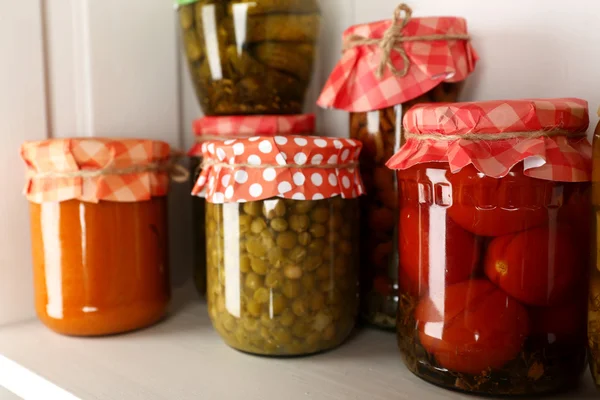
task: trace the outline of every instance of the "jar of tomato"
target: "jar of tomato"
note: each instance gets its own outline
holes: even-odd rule
[[[590,353],[590,368],[596,385],[600,390],[600,252],[600,150],[600,122],[595,129],[593,140],[593,162],[592,185],[592,193],[591,200],[593,207],[593,222],[594,226],[593,235],[593,246],[590,279],[590,288],[588,322],[588,338]],[[598,112],[600,116],[600,109]]]
[[[306,136],[264,137],[203,143],[203,169],[193,193],[206,192],[207,282],[208,309],[213,326],[228,345],[243,352],[273,356],[292,356],[312,354],[338,346],[347,338],[354,326],[358,308],[358,205],[356,197],[364,193],[357,162],[361,146],[359,142]]]
[[[169,172],[174,166],[170,161],[170,148],[168,143],[146,140],[82,138],[78,139],[56,139],[22,144],[21,155],[27,165],[27,181],[25,192],[30,205],[35,297],[35,307],[39,318],[47,327],[61,334],[80,336],[93,336],[114,334],[146,327],[158,321],[165,315],[170,296],[169,278],[166,195],[168,190]]]
[[[312,77],[321,20],[318,0],[177,0],[182,39],[189,68],[198,99],[205,115],[268,114],[297,114],[302,112],[306,93]]]
[[[578,99],[540,99],[415,106],[407,112],[404,121],[406,144],[386,164],[396,170],[400,186],[399,215],[400,300],[397,330],[398,343],[407,367],[423,379],[448,388],[488,395],[530,395],[566,389],[577,383],[585,367],[586,353],[586,311],[589,222],[587,197],[591,175],[590,145],[585,136],[589,121],[586,101]]]
[[[301,114],[299,115],[273,116],[238,116],[216,117],[204,117],[193,122],[196,142],[188,153],[190,160],[190,174],[195,185],[201,173],[202,143],[210,141],[226,141],[238,138],[247,138],[253,136],[269,136],[297,134],[313,134],[315,130],[315,114]],[[199,294],[203,296],[206,291],[206,261],[205,212],[205,199],[200,195],[192,197],[193,242],[194,246],[193,258],[194,272],[194,280]]]
[[[366,188],[366,195],[361,200],[361,275],[362,301],[361,314],[367,322],[383,328],[394,329],[396,320],[398,280],[398,263],[396,243],[397,185],[395,174],[385,167],[385,162],[401,147],[402,129],[402,115],[415,104],[425,102],[453,102],[457,100],[463,81],[474,71],[477,56],[469,41],[466,22],[463,18],[445,17],[412,18],[412,10],[402,3],[396,8],[393,19],[350,27],[344,34],[344,54],[324,88],[318,102],[321,107],[342,109],[350,112],[350,137],[364,143],[360,162],[362,175]],[[386,51],[391,39],[395,42],[392,51]]]

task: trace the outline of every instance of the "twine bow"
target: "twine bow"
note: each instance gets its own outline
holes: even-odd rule
[[[376,72],[376,76],[380,79],[383,78],[386,66],[394,76],[401,77],[407,76],[410,66],[410,60],[403,45],[404,42],[423,41],[458,40],[470,40],[470,36],[466,34],[439,34],[415,36],[404,36],[402,32],[412,18],[412,9],[407,5],[403,3],[396,7],[391,26],[383,35],[381,39],[373,38],[368,38],[358,35],[352,35],[348,37],[344,44],[344,51],[357,47],[375,45],[379,46],[383,52],[381,60]],[[392,51],[396,51],[401,56],[403,63],[402,69],[398,70],[391,60]]]

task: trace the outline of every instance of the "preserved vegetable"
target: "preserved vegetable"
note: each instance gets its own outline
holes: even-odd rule
[[[239,0],[200,0],[193,2],[180,0],[179,13],[185,51],[198,99],[206,115],[267,114],[297,114],[302,111],[305,95],[311,80],[316,49],[316,44],[320,29],[320,11],[316,0],[257,0],[253,1]]]
[[[306,355],[336,347],[346,339],[354,326],[358,310],[358,196],[363,193],[357,162],[361,144],[355,141],[292,135],[231,140],[226,143],[210,142],[203,144],[204,168],[193,192],[206,191],[207,291],[209,313],[213,325],[228,345],[239,350],[256,354],[278,356]]]
[[[414,373],[428,381],[448,388],[487,395],[531,395],[567,389],[577,385],[585,366],[587,275],[590,203],[585,199],[589,193],[591,173],[588,142],[584,136],[588,124],[587,103],[579,98],[420,105],[408,111],[404,123],[406,143],[387,165],[397,170],[399,186],[399,261],[400,291],[397,330],[398,345],[407,366]],[[496,114],[490,119],[489,114],[498,110],[517,115],[523,131],[514,131],[515,122]],[[545,164],[529,164],[527,158],[537,156],[536,150],[546,155]],[[561,151],[573,156],[566,164]],[[545,146],[561,149],[550,155]]]
[[[166,196],[168,188],[169,172],[173,167],[170,161],[170,149],[167,143],[145,140],[87,139],[55,139],[38,142],[27,142],[22,147],[22,155],[28,166],[26,195],[30,203],[31,228],[36,312],[40,320],[52,330],[66,335],[87,336],[109,335],[146,327],[158,321],[165,315],[170,297],[168,258],[168,240]],[[186,180],[188,176],[180,176],[177,180]]]
[[[590,368],[596,387],[600,389],[600,256],[600,193],[600,122],[595,130],[593,140],[593,173],[591,201],[593,206],[593,218],[594,234],[590,279],[589,311],[588,320],[588,340],[590,352]]]
[[[286,200],[278,198],[240,204],[207,204],[207,246],[208,250],[209,314],[216,329],[229,345],[239,350],[266,355],[291,355],[308,354],[335,347],[344,341],[354,326],[358,306],[356,233],[358,208],[355,200],[336,198],[314,201]]]
[[[297,134],[309,134],[315,131],[315,114],[298,114],[300,115],[272,116],[238,116],[216,117],[203,117],[194,122],[194,130],[196,142],[188,152],[190,159],[190,175],[192,179],[192,187],[196,183],[200,175],[202,158],[201,149],[202,143],[212,140],[231,140],[237,138],[244,138],[258,135],[267,136]],[[193,253],[194,279],[197,290],[202,297],[206,292],[206,239],[204,219],[205,213],[205,199],[201,196],[192,196],[193,241],[194,249]]]
[[[407,110],[419,103],[456,101],[464,81],[474,69],[477,57],[469,42],[465,19],[452,17],[412,18],[412,10],[402,3],[396,10],[393,19],[354,26],[344,33],[344,55],[332,73],[317,103],[323,107],[343,109],[350,112],[350,137],[364,143],[360,163],[367,194],[361,200],[361,314],[366,321],[381,328],[395,329],[398,303],[398,253],[397,243],[398,195],[395,173],[385,167],[385,163],[402,145],[402,117]],[[384,37],[398,40],[391,52],[386,51]],[[436,54],[445,57],[429,57],[422,52],[424,48]],[[373,58],[382,60],[378,65],[373,65]],[[440,76],[440,70],[447,71],[447,76]]]

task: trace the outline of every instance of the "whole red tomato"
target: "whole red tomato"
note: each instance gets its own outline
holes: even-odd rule
[[[485,258],[485,273],[491,281],[518,300],[528,305],[541,306],[557,305],[563,303],[565,298],[572,294],[574,288],[579,280],[584,279],[584,267],[571,229],[567,226],[558,225],[553,230],[546,227],[530,229],[516,234],[502,236],[494,239],[489,244]]]
[[[517,357],[530,330],[530,326],[527,310],[515,300],[486,280],[469,280],[446,287],[442,292],[432,293],[422,298],[416,308],[415,313],[420,342],[428,352],[432,354],[440,365],[450,371],[473,374],[479,374],[488,368],[497,369]]]
[[[524,230],[544,224],[548,219],[548,211],[547,207],[550,203],[553,195],[553,182],[528,177],[523,174],[523,164],[517,164],[506,177],[498,179],[486,176],[471,165],[467,166],[455,174],[447,174],[448,181],[452,184],[453,203],[448,212],[452,219],[465,229],[481,236],[499,236]]]
[[[443,213],[433,217],[427,207],[405,207],[400,210],[399,231],[400,287],[410,290],[409,294],[416,295],[422,294],[429,287],[442,287],[466,280],[473,272],[476,267],[480,257],[479,242],[475,236],[457,225]]]

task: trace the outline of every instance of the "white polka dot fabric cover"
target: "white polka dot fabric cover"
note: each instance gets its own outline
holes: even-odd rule
[[[203,193],[207,201],[215,204],[254,201],[277,197],[300,200],[316,200],[338,196],[345,198],[355,198],[365,193],[359,170],[358,158],[363,145],[357,140],[294,135],[290,136],[259,136],[221,141],[211,141],[202,143],[203,169],[191,193],[196,196]]]

